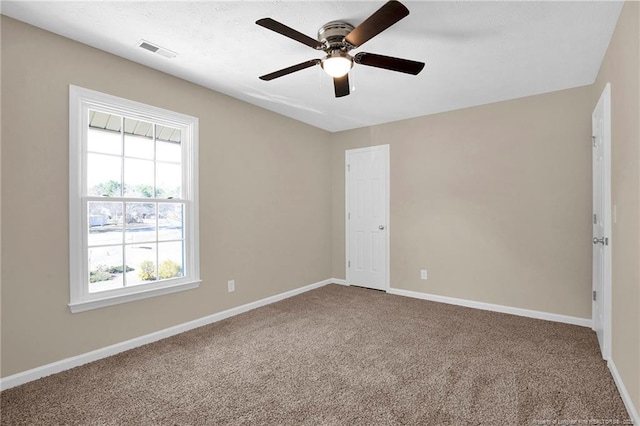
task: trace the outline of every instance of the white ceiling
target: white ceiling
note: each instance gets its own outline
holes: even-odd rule
[[[257,18],[270,17],[314,38],[319,27],[332,20],[343,20],[356,26],[382,5],[385,1],[276,1],[174,2],[2,1],[2,13],[28,23],[329,131],[338,131],[591,84],[595,79],[622,7],[622,2],[479,2],[430,2],[402,1],[410,10],[410,15],[351,53],[364,51],[426,62],[426,67],[417,77],[357,64],[350,74],[352,93],[345,98],[335,98],[331,79],[317,66],[267,82],[259,80],[258,76],[311,59],[322,57],[322,53],[256,25]],[[168,59],[140,48],[136,45],[141,38],[179,53],[177,57]]]

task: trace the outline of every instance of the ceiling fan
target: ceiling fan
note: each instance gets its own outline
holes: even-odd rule
[[[340,21],[333,21],[326,24],[319,29],[316,40],[285,25],[270,18],[259,19],[256,24],[285,36],[308,46],[325,52],[326,56],[321,59],[314,59],[258,77],[262,80],[269,81],[319,64],[326,73],[333,77],[336,98],[350,95],[348,74],[354,63],[379,68],[416,75],[420,73],[425,64],[421,62],[369,53],[361,52],[351,56],[348,52],[358,47],[388,28],[408,15],[409,11],[403,4],[395,0],[390,0],[359,25],[355,27],[348,23]]]

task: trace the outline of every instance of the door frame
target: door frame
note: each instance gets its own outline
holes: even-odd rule
[[[345,161],[344,165],[345,185],[345,208],[344,212],[345,230],[345,270],[346,284],[351,286],[350,275],[350,269],[348,266],[350,250],[350,221],[348,217],[350,205],[350,173],[348,172],[349,158],[350,153],[380,151],[386,152],[386,162],[385,166],[387,171],[385,185],[386,195],[385,199],[386,207],[386,221],[385,225],[386,235],[386,269],[385,276],[384,291],[390,290],[390,234],[391,230],[390,225],[390,144],[384,145],[380,145],[354,149],[345,150]]]
[[[592,114],[592,130],[594,126],[595,110],[602,102],[603,116],[603,159],[604,163],[603,172],[603,186],[604,212],[603,216],[604,226],[604,236],[608,238],[608,244],[604,246],[604,257],[603,261],[604,271],[604,281],[602,284],[602,295],[597,295],[597,299],[601,302],[600,306],[603,313],[603,332],[602,353],[603,359],[608,361],[611,357],[612,321],[612,309],[611,305],[612,297],[612,211],[611,188],[611,96],[610,83],[607,83],[594,109],[594,114]],[[592,314],[593,328],[595,332],[596,315],[595,308],[596,302],[592,301]],[[592,276],[592,291],[595,291],[595,277]],[[595,191],[592,183],[592,196]]]

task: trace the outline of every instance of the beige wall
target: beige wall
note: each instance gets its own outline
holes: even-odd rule
[[[2,16],[2,34],[2,176],[2,377],[99,348],[325,279],[331,276],[330,239],[330,156],[328,133],[117,57]],[[69,83],[196,116],[200,121],[200,231],[202,284],[198,289],[76,314],[69,313],[68,168],[68,88]],[[236,293],[226,293],[227,279],[236,279]]]
[[[590,141],[591,89],[584,87],[344,132],[335,134],[332,154],[333,182],[333,277],[345,278],[344,219],[344,149],[390,143],[390,199],[391,287],[585,318],[591,318],[590,292],[591,288],[591,149]],[[423,267],[429,270],[429,280],[420,281],[420,271]]]
[[[592,88],[591,105],[595,106],[607,82],[611,82],[612,120],[612,204],[616,206],[617,220],[613,223],[612,248],[612,357],[637,410],[640,410],[640,123],[640,2],[627,2],[622,11],[615,31],[596,81]]]
[[[613,358],[638,408],[640,404],[640,177],[638,57],[640,9],[638,3],[627,3],[595,85],[339,133],[331,134],[2,16],[2,130],[1,191],[2,264],[1,337],[2,377],[201,317],[329,277],[344,278],[344,149],[391,144],[391,281],[392,287],[586,318],[591,317],[591,181],[590,114],[606,80],[612,83],[613,119],[613,202],[617,205],[618,219],[613,232],[614,315]],[[203,283],[199,289],[72,315],[68,309],[68,84],[73,84],[200,117],[200,233]],[[236,293],[226,293],[226,280],[236,279]],[[429,268],[429,281],[419,280],[419,269]]]

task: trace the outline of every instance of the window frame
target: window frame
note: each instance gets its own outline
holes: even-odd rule
[[[70,301],[68,305],[72,313],[80,312],[199,287],[200,282],[198,224],[198,118],[80,87],[69,84],[69,242],[70,264]],[[89,293],[88,236],[87,205],[91,198],[87,194],[87,140],[90,109],[181,129],[182,169],[182,199],[184,203],[184,263],[185,275],[180,278],[161,280],[150,283],[93,293]],[[163,199],[151,198],[155,203]]]

